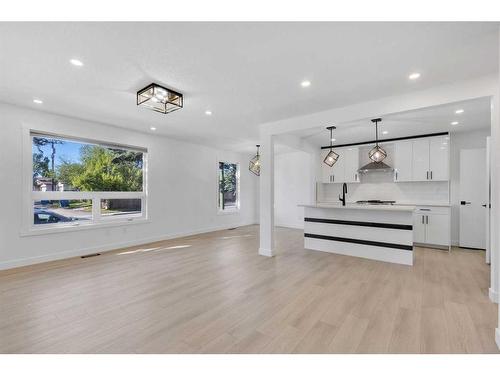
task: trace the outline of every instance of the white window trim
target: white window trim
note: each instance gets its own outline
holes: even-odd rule
[[[224,159],[220,158],[222,159],[217,159],[216,168],[216,202],[215,200],[217,213],[219,215],[226,215],[239,214],[241,210],[240,189],[241,191],[241,167],[239,162],[229,159]],[[237,207],[233,208],[222,210],[219,205],[219,163],[234,164],[238,165],[237,166]]]
[[[113,142],[90,140],[84,137],[80,138],[34,128],[27,126],[23,126],[23,152],[22,164],[23,178],[23,218],[20,236],[28,236],[41,234],[67,232],[68,231],[137,224],[151,222],[148,218],[148,172],[148,150],[144,147],[117,144]],[[63,192],[55,191],[42,192],[33,190],[32,172],[33,168],[32,161],[32,133],[42,134],[55,137],[94,144],[112,146],[143,151],[143,188],[141,192],[89,192],[67,191]],[[73,200],[75,199],[92,199],[92,220],[87,223],[77,222],[65,224],[53,224],[35,225],[33,221],[34,213],[34,200]],[[141,214],[136,216],[120,217],[101,217],[100,199],[141,199]]]

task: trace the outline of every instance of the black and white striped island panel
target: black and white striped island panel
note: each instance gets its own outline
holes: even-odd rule
[[[413,249],[413,216],[414,206],[370,205],[348,204],[344,206],[333,204],[313,204],[311,205],[302,205],[304,209],[304,234],[305,248],[308,249],[353,256],[406,265],[413,265],[414,254]]]

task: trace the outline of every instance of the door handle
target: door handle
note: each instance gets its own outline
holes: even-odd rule
[[[426,224],[429,224],[429,220],[427,214],[426,217]]]
[[[398,172],[396,171],[395,175],[395,179],[398,180]]]
[[[487,204],[482,204],[482,207],[486,208],[487,206]]]
[[[427,171],[426,174],[426,178],[428,181],[429,177],[429,171]]]
[[[430,178],[432,181],[433,177],[433,173],[434,172],[430,171]]]
[[[424,215],[422,215],[422,224],[424,224]]]
[[[467,205],[471,204],[471,202],[465,201],[461,201],[460,204],[463,205]]]
[[[355,181],[359,180],[358,179],[358,175],[356,172],[355,177]]]

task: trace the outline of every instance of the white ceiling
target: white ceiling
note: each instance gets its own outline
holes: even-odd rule
[[[495,73],[498,69],[498,23],[286,23],[0,23],[0,101],[149,132],[149,126],[156,126],[158,134],[231,149],[252,151],[258,138],[257,125],[261,123],[296,116],[376,98],[401,94],[437,85]],[[167,116],[136,106],[135,91],[152,82],[157,82],[185,94],[185,108]],[[408,73],[419,71],[423,75],[416,83],[407,79]],[[81,59],[85,65],[79,69],[69,64],[71,58]],[[301,88],[300,83],[304,78],[313,82],[309,88]],[[31,101],[35,97],[42,99],[43,105],[36,105]],[[203,114],[208,108],[214,113],[211,117]]]
[[[384,116],[379,124],[379,139],[395,138],[416,135],[428,134],[448,131],[449,133],[471,131],[490,128],[491,122],[490,102],[489,98],[481,98],[472,100],[427,108]],[[370,118],[354,122],[335,124],[338,128],[334,131],[335,145],[375,140],[375,127]],[[317,146],[329,146],[329,131],[323,126],[301,131],[294,134]],[[460,109],[465,111],[459,115],[454,112]],[[457,120],[458,125],[450,125]],[[383,134],[384,130],[388,134]]]

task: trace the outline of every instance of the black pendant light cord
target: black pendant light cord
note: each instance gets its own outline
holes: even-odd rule
[[[330,128],[330,151],[332,150],[333,146],[333,140],[332,142],[333,136],[333,128]]]
[[[381,120],[381,118],[378,118],[370,120],[374,123],[375,123],[376,127],[376,146],[378,146],[378,122],[382,121]]]

